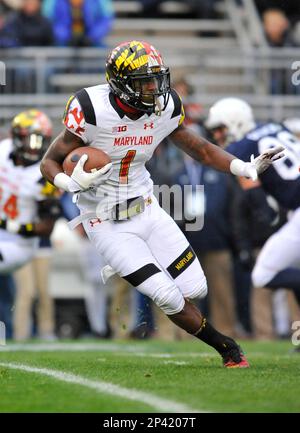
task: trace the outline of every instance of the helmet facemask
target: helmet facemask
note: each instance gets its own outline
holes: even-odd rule
[[[134,104],[133,106],[139,110],[158,114],[165,109],[169,99],[170,83],[170,75],[168,69],[164,71],[160,71],[156,73],[138,74],[132,74],[128,76],[125,86],[132,96],[129,100],[129,104]]]

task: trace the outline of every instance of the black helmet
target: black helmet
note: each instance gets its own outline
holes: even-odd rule
[[[50,143],[52,134],[52,124],[49,118],[43,112],[33,109],[19,113],[16,117],[15,115],[11,125],[11,132],[14,150],[14,154],[21,160],[24,165],[31,165],[41,160]]]
[[[154,113],[158,114],[166,108],[169,99],[170,91],[170,75],[169,68],[164,65],[161,55],[153,46],[146,42],[140,41],[125,42],[113,49],[108,58],[106,64],[106,78],[112,91],[121,101],[130,106],[146,113]]]

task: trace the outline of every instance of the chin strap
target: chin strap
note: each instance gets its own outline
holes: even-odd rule
[[[118,96],[115,97],[116,101],[119,107],[126,113],[135,114],[140,113],[143,111],[136,108],[134,108],[122,102]],[[158,116],[161,116],[162,111],[161,102],[160,102],[158,97],[155,97],[155,107],[154,114]]]

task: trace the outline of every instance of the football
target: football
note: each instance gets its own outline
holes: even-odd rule
[[[92,172],[93,171],[101,168],[112,161],[106,153],[99,149],[93,147],[87,146],[82,146],[84,147],[79,147],[70,152],[66,157],[63,162],[63,169],[66,174],[70,176],[72,173],[74,168],[79,160],[83,154],[87,154],[88,158],[84,165],[84,170],[88,172]]]

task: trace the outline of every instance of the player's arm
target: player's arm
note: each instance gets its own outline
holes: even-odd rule
[[[229,172],[231,163],[235,157],[217,146],[211,143],[202,137],[198,136],[195,132],[188,128],[181,124],[170,136],[175,145],[188,154],[194,159],[202,163],[207,165],[212,166],[217,169],[222,171]]]
[[[36,222],[24,224],[21,224],[13,220],[0,219],[0,228],[4,229],[11,233],[18,234],[22,236],[27,238],[41,236],[50,236],[53,229],[56,220],[52,218],[48,218],[43,220]]]
[[[60,204],[57,198],[47,198],[37,203],[38,209],[38,220],[31,224],[21,225],[18,233],[25,237],[29,237],[38,236],[46,237],[50,236],[53,230],[56,220],[60,217],[62,213]]]
[[[65,130],[59,134],[51,144],[45,154],[41,162],[40,169],[43,176],[50,182],[54,185],[54,179],[59,173],[63,173],[62,163],[67,155],[69,153],[76,148],[85,145],[82,139],[65,128]]]
[[[283,156],[282,151],[285,149],[281,146],[268,150],[256,158],[252,158],[250,162],[245,162],[235,157],[231,154],[201,137],[183,125],[181,125],[169,135],[175,145],[191,156],[193,158],[206,165],[208,165],[218,170],[231,173],[238,176],[248,177],[256,181],[258,175],[268,168],[273,162]]]
[[[70,177],[63,172],[62,164],[68,153],[80,146],[86,145],[82,139],[66,129],[66,130],[57,137],[50,146],[44,156],[41,163],[40,170],[44,177],[58,188],[68,192],[77,192],[86,190],[103,182],[110,176],[112,169],[112,163],[107,164],[102,168],[91,173],[84,170],[84,165],[88,158],[88,155],[83,154],[76,165]]]
[[[60,203],[58,198],[50,197],[38,202],[38,221],[33,224],[33,231],[36,235],[41,236],[50,236],[53,230],[56,220],[62,215],[62,211]]]
[[[49,218],[42,221],[37,222],[32,225],[32,230],[28,230],[26,226],[24,227],[23,228],[24,232],[19,234],[23,234],[23,236],[28,237],[33,236],[46,237],[50,236],[54,227],[55,221],[55,220]]]
[[[89,173],[84,170],[84,165],[89,156],[82,154],[70,177],[63,172],[62,164],[67,154],[78,147],[88,145],[92,140],[91,136],[88,132],[89,126],[85,119],[85,114],[80,104],[78,97],[75,95],[70,98],[67,104],[63,118],[63,122],[66,128],[52,143],[43,157],[40,168],[43,175],[46,179],[57,187],[68,192],[76,192],[83,191],[101,183],[109,176],[112,170],[112,165],[111,163],[92,173]]]

